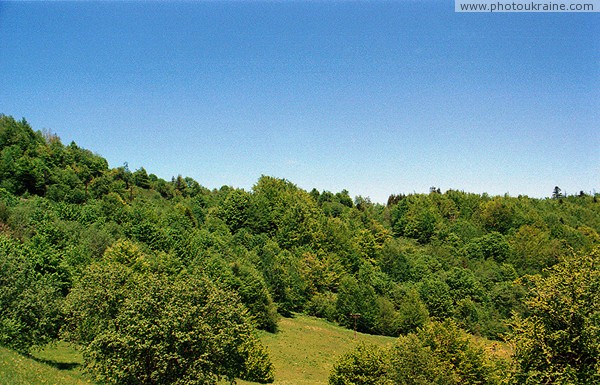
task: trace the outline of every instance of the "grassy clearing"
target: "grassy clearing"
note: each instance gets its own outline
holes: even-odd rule
[[[57,385],[78,385],[91,384],[91,381],[85,377],[80,368],[81,361],[81,355],[75,350],[62,342],[56,345],[34,353],[31,357],[27,357],[8,349],[0,346],[0,384],[5,385],[40,385],[44,384]]]
[[[275,367],[275,385],[311,385],[326,384],[329,373],[338,357],[352,348],[359,342],[366,342],[381,345],[391,344],[395,338],[370,335],[359,333],[354,340],[354,332],[320,319],[303,315],[297,315],[293,318],[282,318],[279,323],[280,331],[275,334],[263,333],[260,338],[268,348]],[[251,384],[253,383],[238,380],[238,384]]]

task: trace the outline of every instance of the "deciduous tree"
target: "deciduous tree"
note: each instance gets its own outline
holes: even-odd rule
[[[600,383],[600,247],[586,255],[574,255],[565,259],[547,270],[547,276],[535,275],[521,279],[522,283],[530,287],[530,294],[525,303],[529,311],[524,317],[517,317],[513,320],[514,328],[512,339],[516,347],[514,384],[563,384],[588,385]]]

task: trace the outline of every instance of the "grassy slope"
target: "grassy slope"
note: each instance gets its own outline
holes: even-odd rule
[[[355,341],[353,332],[319,319],[298,314],[295,318],[281,318],[280,323],[280,330],[277,334],[261,333],[261,339],[271,352],[271,358],[275,366],[276,385],[310,385],[326,384],[329,372],[339,355],[349,350],[360,341],[383,345],[393,342],[393,338],[367,335],[358,333]],[[80,366],[82,359],[80,354],[64,343],[54,346],[33,354],[35,359],[26,357],[0,346],[0,385],[37,385],[42,384],[73,385],[90,384],[89,380],[81,373]],[[238,381],[238,384],[253,384],[245,381]]]
[[[26,357],[4,347],[0,347],[0,384],[5,385],[36,385],[40,384],[61,385],[80,385],[92,383],[80,372],[81,356],[76,351],[64,344],[63,343],[33,354],[33,358]]]
[[[264,333],[260,338],[268,348],[275,367],[275,385],[310,385],[326,384],[329,373],[334,363],[340,355],[351,349],[359,342],[364,342],[382,345],[390,344],[395,340],[389,337],[375,336],[358,333],[355,340],[353,331],[341,328],[331,323],[312,317],[297,315],[294,319],[282,318],[279,323],[280,331],[275,334]],[[238,381],[239,384],[251,384],[248,382]]]
[[[279,324],[281,329],[277,334],[261,333],[261,339],[268,348],[275,367],[275,385],[326,385],[330,370],[339,356],[351,349],[358,343],[363,342],[381,345],[393,344],[394,338],[369,335],[358,333],[355,340],[353,331],[341,328],[328,322],[312,317],[298,315],[294,318],[282,318]],[[43,384],[60,385],[75,385],[92,384],[81,371],[82,357],[77,351],[62,342],[54,346],[33,354],[33,358],[28,358],[8,349],[0,347],[0,385],[39,385]],[[483,343],[488,351],[501,357],[508,358],[511,350],[504,344],[474,337],[479,343]],[[254,383],[238,380],[239,385],[249,385]]]
[[[392,344],[395,338],[369,335],[358,333],[355,340],[353,332],[317,318],[300,315],[293,318],[282,318],[279,324],[281,329],[277,334],[261,333],[261,339],[268,348],[275,367],[275,385],[326,385],[329,373],[337,358],[361,342],[383,345]],[[80,385],[92,383],[81,371],[82,357],[77,351],[62,342],[34,354],[32,359],[0,346],[0,385],[39,385],[43,384],[60,385]],[[511,351],[506,344],[473,337],[477,342],[483,344],[489,352],[505,359],[509,358]],[[239,385],[249,385],[254,383],[238,380]]]

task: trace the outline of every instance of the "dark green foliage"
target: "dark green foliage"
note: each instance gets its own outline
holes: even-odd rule
[[[133,183],[137,186],[141,188],[146,189],[150,188],[150,179],[146,171],[143,167],[142,167],[134,172],[133,173]]]
[[[383,245],[381,252],[380,266],[383,271],[394,280],[399,282],[411,280],[413,279],[411,265],[410,251],[405,249],[398,239],[393,239]]]
[[[267,281],[271,288],[274,300],[278,303],[278,311],[285,316],[291,316],[292,312],[301,311],[307,299],[307,284],[303,279],[300,270],[299,260],[292,254],[286,251],[283,251],[276,256],[272,266],[271,272],[267,274]]]
[[[243,228],[246,227],[250,228],[254,222],[252,215],[252,208],[251,195],[242,190],[231,190],[219,208],[219,214],[229,228],[232,233],[234,233]]]
[[[396,332],[401,334],[405,334],[416,331],[418,328],[423,326],[429,320],[429,314],[426,306],[421,299],[417,291],[414,288],[410,287],[399,290],[400,293],[394,295],[394,301],[397,305],[397,316],[395,325],[397,329]]]
[[[0,223],[6,223],[8,220],[10,216],[10,211],[6,204],[4,202],[0,201]]]
[[[237,261],[227,265],[216,259],[211,265],[209,275],[214,281],[219,282],[228,289],[238,294],[242,303],[246,306],[253,320],[258,328],[266,331],[273,332],[277,331],[277,311],[262,275],[253,267]]]
[[[4,188],[14,194],[22,194],[26,193],[42,196],[46,195],[53,200],[63,200],[75,203],[82,203],[87,197],[87,186],[93,178],[98,177],[109,168],[106,160],[86,150],[80,149],[74,143],[65,147],[57,136],[49,134],[45,136],[38,132],[34,132],[25,120],[17,121],[11,117],[0,115],[0,187]]]
[[[492,259],[498,262],[503,262],[509,257],[510,249],[508,242],[505,239],[503,235],[498,232],[494,231],[471,241],[467,246],[467,252],[470,258],[479,258]]]
[[[367,284],[360,284],[353,276],[346,276],[341,279],[336,305],[338,322],[346,327],[353,328],[355,324],[354,320],[350,314],[360,314],[360,316],[356,321],[356,327],[358,331],[369,332],[374,332],[378,311],[377,296],[373,288]]]
[[[56,338],[61,323],[61,299],[60,290],[50,276],[37,273],[29,261],[29,251],[15,241],[0,236],[0,344],[10,347],[21,352],[28,353],[31,348],[42,346]]]
[[[71,203],[82,203],[86,200],[85,186],[72,169],[68,168],[56,173],[52,179],[52,183],[48,188],[45,195],[50,199],[58,202],[63,201]]]
[[[437,223],[439,218],[439,213],[436,207],[424,196],[416,196],[411,199],[404,199],[392,209],[392,227],[396,235],[409,237],[417,240],[421,243],[427,243],[431,239],[435,232]]]
[[[439,319],[443,319],[449,317],[452,311],[453,301],[452,294],[448,285],[445,281],[438,278],[428,278],[420,282],[419,290],[419,294],[426,306],[430,315]]]
[[[455,302],[459,300],[468,298],[481,303],[484,299],[484,289],[471,270],[462,268],[454,267],[448,271],[446,281],[452,296]]]

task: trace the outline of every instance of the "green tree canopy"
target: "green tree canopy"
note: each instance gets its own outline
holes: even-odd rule
[[[596,248],[592,253],[584,255],[574,255],[565,259],[547,270],[548,276],[535,275],[521,279],[522,283],[530,287],[530,294],[525,303],[529,311],[524,317],[517,317],[513,320],[514,328],[512,339],[516,347],[514,384],[565,384],[588,385],[600,383],[600,248]]]
[[[64,332],[66,339],[83,346],[85,365],[99,380],[111,384],[216,384],[221,377],[233,382],[236,377],[261,382],[273,382],[273,368],[267,353],[256,337],[246,311],[237,297],[220,289],[206,279],[186,275],[177,277],[137,271],[117,262],[105,262],[92,265],[67,297],[67,322]]]
[[[500,384],[496,363],[479,346],[472,342],[469,336],[452,322],[432,323],[420,328],[418,332],[399,337],[392,347],[386,348],[379,348],[375,346],[359,345],[353,350],[342,356],[334,366],[329,378],[329,385],[428,385],[432,384],[443,385],[453,385]]]
[[[16,241],[12,240],[0,235],[0,344],[7,346],[24,353],[28,353],[32,347],[42,346],[57,337],[61,319],[62,296],[58,287],[54,283],[50,275],[45,276],[35,271],[29,257],[29,251]]]

